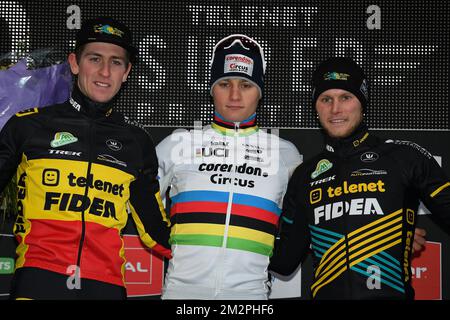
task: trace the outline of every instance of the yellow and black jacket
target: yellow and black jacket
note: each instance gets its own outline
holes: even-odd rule
[[[398,299],[413,298],[414,292],[411,286],[410,260],[418,207],[420,199],[433,214],[450,226],[450,182],[431,154],[413,142],[392,140],[383,141],[369,133],[365,125],[361,125],[350,138],[342,139],[327,139],[326,150],[299,166],[290,180],[283,204],[281,231],[269,269],[286,276],[295,270],[311,244],[313,255],[314,276],[311,292],[314,299]]]
[[[168,243],[169,233],[169,223],[160,200],[157,173],[158,164],[153,143],[144,129],[132,123],[119,113],[112,111],[111,105],[93,103],[75,88],[70,100],[62,104],[38,109],[31,109],[18,113],[9,120],[0,133],[0,190],[2,190],[16,171],[18,190],[18,215],[13,232],[18,240],[16,268],[33,267],[64,274],[70,273],[75,265],[80,269],[81,277],[124,286],[125,257],[121,231],[126,224],[130,211],[143,243],[167,257],[171,256]]]

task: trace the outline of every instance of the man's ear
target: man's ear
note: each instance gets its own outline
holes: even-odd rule
[[[123,77],[122,82],[126,82],[129,74],[131,70],[132,64],[130,63],[128,63],[127,69]]]
[[[79,66],[76,58],[76,54],[74,53],[70,53],[68,57],[68,61],[71,69],[71,72],[75,75],[77,75],[79,72]]]

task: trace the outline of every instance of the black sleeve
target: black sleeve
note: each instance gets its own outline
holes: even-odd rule
[[[143,161],[144,164],[142,169],[139,173],[137,179],[130,184],[130,209],[139,234],[144,244],[166,257],[171,258],[169,242],[170,230],[170,223],[166,216],[160,195],[159,187],[159,183],[157,179],[158,162],[154,145],[149,136],[145,135],[145,138],[140,143],[142,147]]]
[[[302,185],[306,180],[302,178],[303,167],[301,164],[295,171],[289,182],[287,190],[283,200],[283,205],[280,224],[280,229],[279,236],[275,242],[274,252],[271,258],[269,266],[269,270],[282,275],[289,275],[294,272],[302,261],[308,251],[310,242],[310,236],[305,208],[302,204],[305,200],[302,190]]]
[[[430,211],[432,214],[432,218],[436,218],[440,222],[444,223],[450,231],[450,179],[432,156],[428,153],[423,152],[421,153],[415,152],[415,157],[416,161],[410,161],[413,165],[412,172],[411,183],[418,192],[421,200]]]
[[[20,135],[23,130],[17,130],[18,118],[15,116],[9,119],[0,132],[0,194],[11,180],[20,162]]]

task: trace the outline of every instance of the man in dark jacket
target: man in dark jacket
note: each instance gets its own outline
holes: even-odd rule
[[[294,271],[311,244],[313,255],[314,276],[311,288],[312,298],[320,299],[412,299],[415,293],[411,285],[411,270],[410,265],[419,200],[423,202],[431,212],[450,226],[450,181],[429,152],[413,142],[394,140],[382,140],[368,131],[363,119],[368,102],[368,83],[363,71],[353,60],[346,58],[332,58],[320,64],[313,74],[313,102],[325,134],[326,150],[297,167],[290,181],[283,205],[281,233],[269,269],[286,276]]]
[[[125,226],[130,213],[142,240],[146,245],[169,258],[169,223],[165,216],[159,193],[159,184],[156,178],[158,166],[154,145],[149,135],[144,129],[113,110],[117,95],[128,76],[133,62],[138,52],[132,43],[132,33],[123,23],[110,18],[98,18],[86,21],[77,35],[75,50],[68,58],[71,69],[76,79],[70,99],[64,103],[39,109],[35,108],[20,112],[10,119],[0,133],[0,191],[9,182],[13,174],[17,173],[18,197],[18,215],[13,232],[18,240],[16,269],[12,285],[11,299],[122,299],[126,297],[124,282],[125,260],[121,231]]]

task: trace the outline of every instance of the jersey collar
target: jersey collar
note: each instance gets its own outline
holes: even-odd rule
[[[231,122],[222,117],[219,113],[215,112],[213,122],[211,126],[215,130],[222,135],[235,136],[236,134],[240,136],[247,136],[256,132],[260,129],[256,124],[256,112],[248,118],[240,122]]]
[[[107,117],[111,114],[112,110],[113,103],[115,100],[115,98],[105,103],[99,103],[93,101],[82,93],[75,81],[69,102],[76,110],[86,115],[91,118],[97,119],[100,118]]]
[[[366,146],[371,145],[371,141],[376,138],[369,134],[366,124],[362,122],[349,137],[343,138],[333,138],[325,135],[326,150],[331,153],[334,153],[339,156],[345,156],[350,155],[359,151]]]

